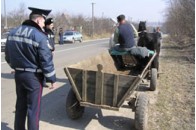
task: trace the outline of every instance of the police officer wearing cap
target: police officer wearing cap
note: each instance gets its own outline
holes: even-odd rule
[[[54,24],[54,20],[52,18],[48,18],[47,20],[46,18],[45,25],[45,31],[49,39],[49,44],[48,45],[51,51],[54,51],[55,49],[55,39],[53,30],[54,26],[53,22]]]
[[[25,125],[26,117],[27,115],[27,124],[28,130],[39,130],[39,125],[40,111],[41,99],[44,79],[45,77],[47,82],[51,83],[51,88],[56,87],[56,76],[52,56],[50,49],[47,45],[49,41],[43,29],[46,16],[52,11],[50,10],[39,9],[30,7],[28,8],[32,11],[29,16],[29,20],[24,21],[19,27],[17,27],[10,32],[8,36],[5,51],[5,58],[10,67],[15,70],[16,96],[17,94],[16,107],[14,129],[17,130],[25,130]]]

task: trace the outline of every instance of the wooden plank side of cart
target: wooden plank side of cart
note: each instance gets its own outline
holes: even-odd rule
[[[142,72],[141,75],[136,76],[124,75],[113,74],[101,72],[100,70],[96,71],[79,69],[77,68],[65,67],[65,72],[71,84],[72,88],[75,93],[78,100],[82,106],[101,108],[113,110],[118,110],[128,96],[133,93],[142,79],[142,78],[146,76],[148,72],[148,68],[151,64],[156,55],[156,53],[155,53],[146,66]]]
[[[97,107],[107,109],[118,110],[118,109],[122,104],[122,100],[125,100],[126,97],[123,96],[128,92],[126,91],[134,91],[133,89],[135,85],[135,83],[138,78],[137,76],[122,75],[118,75],[106,73],[104,73],[97,71],[91,71],[73,68],[65,68],[65,73],[66,73],[71,84],[72,88],[75,93],[77,98],[80,102],[81,105],[84,106]],[[119,104],[120,101],[121,103]]]
[[[145,73],[150,65],[151,65],[157,54],[156,51],[149,61],[143,70],[141,74],[141,76],[142,78],[146,76]]]

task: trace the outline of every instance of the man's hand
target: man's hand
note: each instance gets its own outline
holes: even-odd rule
[[[57,87],[56,81],[55,83],[51,83],[51,87],[49,87],[49,89],[53,89]]]
[[[13,70],[12,69],[11,74],[15,74],[15,70]]]

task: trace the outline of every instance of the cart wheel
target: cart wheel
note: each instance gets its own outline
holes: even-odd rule
[[[156,56],[153,61],[152,64],[152,68],[156,68],[158,71],[159,67],[159,56]]]
[[[147,129],[148,113],[148,97],[145,93],[141,93],[137,96],[136,103],[135,118],[135,128],[138,130],[145,130]]]
[[[66,111],[69,118],[73,119],[77,119],[81,117],[82,117],[85,108],[81,106],[80,105],[79,101],[77,99],[75,94],[71,88],[70,90],[67,97],[66,106]]]
[[[150,90],[155,91],[156,90],[157,78],[157,69],[156,68],[152,68],[151,71],[151,75],[150,86]]]

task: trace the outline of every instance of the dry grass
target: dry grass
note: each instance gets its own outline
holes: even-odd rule
[[[155,103],[151,103],[149,107],[150,107],[149,116],[149,130],[195,130],[195,64],[189,61],[180,48],[169,42],[163,44],[161,52],[160,63],[160,70],[163,74],[160,77],[158,81],[158,86],[157,95],[153,95],[156,99]]]
[[[105,38],[110,38],[111,37],[111,33],[104,33],[100,34],[95,34],[92,38],[91,36],[83,35],[83,39],[86,40],[91,40]]]

